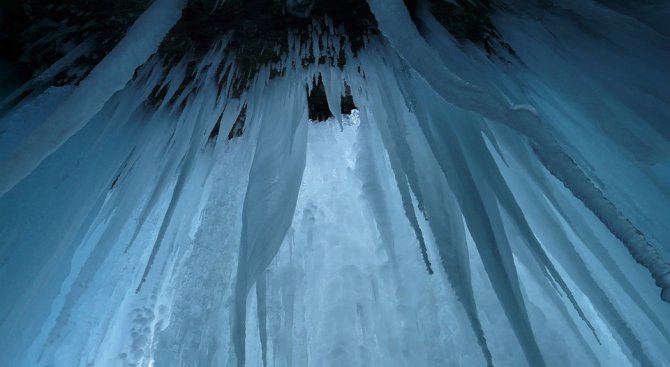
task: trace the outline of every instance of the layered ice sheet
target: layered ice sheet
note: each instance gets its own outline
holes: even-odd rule
[[[291,50],[278,64],[262,68],[245,93],[231,93],[230,73],[216,72],[234,67],[222,41],[197,64],[192,79],[185,82],[186,64],[166,71],[157,57],[151,58],[121,90],[105,97],[100,111],[90,110],[80,129],[0,199],[0,366],[500,366],[664,366],[670,364],[670,307],[658,295],[669,283],[670,166],[667,123],[670,89],[668,66],[659,60],[670,56],[662,25],[647,26],[629,14],[647,14],[578,1],[563,1],[543,13],[508,1],[512,13],[500,13],[495,21],[518,55],[515,63],[496,62],[452,40],[424,8],[414,15],[419,27],[404,35],[390,28],[394,22],[409,21],[409,15],[384,12],[403,3],[370,1],[385,36],[370,36],[356,57],[333,28],[315,26],[311,51],[334,58],[344,45],[348,63],[341,69],[321,65],[299,66],[309,51],[296,35],[289,39]],[[0,160],[10,161],[28,137],[41,132],[86,85],[51,88],[18,104],[0,120]],[[322,123],[308,121],[306,95],[320,73],[334,118]],[[359,109],[340,115],[340,95],[349,89]],[[156,87],[165,91],[165,99],[156,105],[144,103]],[[243,135],[227,140],[227,133],[243,117]],[[285,70],[278,78],[270,68]]]

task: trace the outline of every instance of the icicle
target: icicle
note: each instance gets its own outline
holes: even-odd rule
[[[157,49],[163,38],[180,17],[182,7],[186,4],[186,0],[157,0],[138,19],[119,43],[91,72],[81,83],[67,100],[37,129],[18,146],[10,156],[0,162],[0,169],[3,173],[0,183],[0,197],[10,190],[33,171],[46,158],[55,151],[67,140],[86,125],[93,116],[100,111],[113,94],[122,89],[131,78],[136,69],[148,60]]]
[[[594,336],[598,339],[594,328],[587,318],[567,285],[558,272],[534,234],[511,191],[505,182],[483,142],[481,133],[478,131],[474,132],[468,129],[458,129],[457,132],[460,139],[465,142],[464,149],[467,153],[467,157],[471,159],[470,165],[476,170],[481,182],[485,182],[495,192],[500,204],[510,216],[527,243],[532,254],[543,267],[546,276],[557,282],[560,287],[567,296],[579,316],[592,332]]]
[[[0,102],[0,112],[9,108],[11,103],[17,100],[22,94],[31,89],[39,86],[39,84],[48,82],[59,73],[65,70],[69,67],[81,57],[88,54],[92,49],[93,44],[92,40],[87,39],[65,54],[62,58],[57,61],[35,78],[19,88],[1,101]]]
[[[584,173],[571,158],[564,153],[555,140],[546,140],[534,143],[533,147],[539,158],[551,173],[556,177],[600,219],[616,237],[620,239],[637,262],[649,270],[657,285],[662,289],[661,298],[666,302],[670,302],[670,264],[666,263],[655,248],[649,244],[642,233],[627,219],[619,211],[602,193]]]
[[[382,244],[385,249],[391,263],[396,269],[398,260],[395,240],[393,232],[392,223],[386,200],[388,195],[382,183],[382,173],[379,168],[381,159],[378,156],[379,152],[375,150],[373,145],[375,140],[372,130],[375,128],[372,116],[363,115],[360,128],[360,140],[361,150],[356,159],[356,172],[362,183],[362,188],[364,196],[370,208],[374,218],[374,222],[378,231]]]
[[[589,297],[598,310],[600,310],[606,320],[612,325],[615,332],[622,338],[624,343],[631,351],[634,358],[642,365],[654,365],[644,351],[641,343],[622,316],[616,309],[603,289],[598,286],[593,276],[588,270],[584,262],[581,257],[574,248],[574,244],[570,241],[560,229],[560,224],[555,222],[546,215],[544,211],[540,210],[536,215],[540,220],[550,222],[545,227],[551,234],[550,238],[558,244],[552,247],[556,249],[553,253],[578,285]],[[542,208],[541,204],[536,202],[534,207],[538,208]],[[584,318],[581,310],[577,310],[580,312],[580,317]],[[589,328],[593,329],[589,322]]]
[[[170,225],[173,221],[173,217],[178,203],[184,190],[184,186],[188,177],[191,175],[197,155],[202,146],[202,140],[208,138],[202,134],[203,128],[205,121],[203,116],[205,108],[199,105],[201,111],[196,115],[194,123],[189,126],[193,129],[189,141],[191,144],[187,146],[188,151],[186,152],[185,156],[178,160],[180,162],[179,173],[169,203],[168,207],[159,230],[158,235],[153,244],[151,253],[141,279],[135,291],[136,293],[140,292],[142,286],[146,280],[161,244]],[[217,115],[208,112],[207,117],[215,116]],[[138,232],[137,231],[131,242],[135,239]]]
[[[647,89],[654,99],[649,106],[664,106],[665,77],[648,80],[665,67],[617,36],[627,32],[613,31],[604,38],[627,53],[634,66],[654,65],[643,77],[622,76],[622,80],[596,80],[590,68],[583,79],[618,98],[595,94],[603,103],[584,113],[594,99],[572,101],[573,82],[555,88],[541,72],[571,73],[583,60],[560,59],[564,66],[518,54],[525,66],[501,65],[468,47],[458,48],[437,22],[421,24],[429,46],[443,57],[424,61],[425,55],[398,55],[411,51],[372,34],[354,57],[346,37],[327,20],[310,28],[311,38],[288,34],[289,51],[273,66],[283,74],[269,79],[270,68],[262,68],[241,95],[231,96],[236,64],[218,45],[187,73],[182,62],[166,71],[156,56],[145,63],[93,118],[22,182],[0,198],[0,346],[0,365],[112,365],[382,366],[507,365],[663,365],[668,359],[670,332],[666,305],[654,296],[656,289],[612,232],[665,283],[660,259],[633,224],[641,226],[650,242],[667,232],[650,201],[667,202],[668,165],[664,126],[635,128],[647,115],[662,120],[663,112],[633,110],[638,103],[625,99]],[[75,89],[66,85],[29,96],[1,121],[0,156],[4,157]],[[338,127],[334,118],[319,124],[308,123],[305,93],[316,74],[322,77],[330,110],[338,120],[343,86],[349,85],[358,109]],[[605,117],[623,114],[603,136],[605,152],[629,165],[617,176],[583,144],[606,123],[595,121],[602,109]],[[545,19],[526,19],[502,10],[495,16],[517,23],[500,31],[527,31],[525,22],[555,27]],[[557,46],[530,30],[522,36],[536,56]],[[317,63],[303,68],[301,57],[337,58],[341,50],[348,58],[342,68]],[[560,5],[574,11],[581,26],[593,3],[565,0]],[[530,107],[508,107],[507,99],[530,99],[548,124],[544,126]],[[478,85],[420,72],[443,68],[442,61],[455,74]],[[246,117],[243,136],[224,139],[242,112]],[[640,140],[650,133],[639,154],[622,143]],[[377,0],[376,13],[398,4]],[[158,91],[163,100],[152,106],[144,102]],[[414,32],[398,22],[392,32]],[[438,86],[444,79],[455,84]]]
[[[509,243],[504,233],[500,231],[501,224],[494,193],[483,183],[478,184],[475,174],[467,164],[461,145],[449,124],[443,123],[437,126],[428,114],[419,116],[420,125],[450,185],[453,189],[458,203],[481,257],[489,278],[515,333],[519,339],[529,365],[539,366],[546,365],[533,333],[521,293]],[[416,96],[425,100],[424,107],[428,112],[436,108],[430,108],[431,99],[429,95]],[[442,137],[442,144],[436,137]],[[437,118],[439,113],[433,112]]]
[[[618,210],[593,184],[572,159],[564,152],[542,124],[534,108],[527,105],[519,105],[509,108],[504,101],[464,81],[448,71],[443,64],[434,62],[440,58],[418,32],[412,21],[402,0],[383,1],[379,0],[367,0],[378,21],[381,30],[405,61],[446,101],[460,107],[480,114],[493,121],[502,123],[523,134],[529,138],[535,147],[537,154],[550,171],[557,177],[599,217],[626,246],[637,262],[649,270],[656,283],[661,289],[661,299],[670,303],[670,266],[644,238],[641,232],[622,216]]]
[[[559,200],[552,189],[545,180],[535,175],[536,180],[540,182],[541,188],[545,189],[543,193],[548,194],[546,197],[552,207],[559,212],[562,218],[567,221],[584,243],[589,244],[586,247],[611,275],[633,300],[637,305],[652,321],[667,340],[670,341],[670,334],[656,314],[642,297],[631,281],[617,264],[603,245],[587,225],[578,220],[572,218],[580,218],[565,200]]]
[[[243,367],[245,363],[245,324],[247,304],[246,300],[250,289],[275,256],[291,223],[293,214],[305,164],[307,129],[307,107],[302,83],[296,81],[295,75],[286,76],[288,86],[276,80],[270,82],[267,88],[269,106],[264,106],[270,113],[250,114],[251,119],[262,117],[262,121],[246,194],[243,212],[243,224],[235,294],[233,336],[238,366]]]
[[[262,274],[258,276],[256,283],[256,289],[257,311],[259,332],[261,347],[261,357],[263,366],[267,366],[267,295],[266,274]]]
[[[401,57],[446,101],[461,108],[481,114],[490,119],[498,122],[509,123],[508,106],[502,99],[491,95],[451,73],[446,68],[441,62],[438,54],[430,47],[419,33],[411,19],[407,9],[402,0],[368,0],[369,5],[377,20],[381,30]]]
[[[428,144],[424,141],[413,141],[411,145],[416,155],[416,168],[420,170],[417,182],[413,187],[414,192],[421,192],[428,197],[442,199],[438,201],[430,200],[425,203],[425,211],[436,240],[443,267],[458,299],[462,303],[478,342],[488,365],[493,365],[492,358],[478,314],[478,308],[474,296],[470,273],[469,256],[465,237],[465,229],[456,198],[452,190],[448,186],[444,176],[430,173],[440,169],[431,153],[421,148]]]

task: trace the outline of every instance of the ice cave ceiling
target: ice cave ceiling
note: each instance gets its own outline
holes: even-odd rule
[[[7,0],[0,4],[0,352],[0,366],[670,366],[670,26],[669,1],[567,0]]]

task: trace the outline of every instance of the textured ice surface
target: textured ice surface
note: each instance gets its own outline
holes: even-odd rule
[[[217,70],[231,66],[221,42],[202,59],[185,90],[169,104],[186,76],[186,65],[177,65],[163,78],[163,65],[154,57],[137,70],[138,75],[83,120],[82,128],[37,166],[26,167],[28,175],[0,199],[0,366],[542,366],[664,366],[670,364],[670,307],[659,298],[659,288],[668,287],[670,195],[670,165],[667,123],[670,91],[669,50],[661,25],[647,28],[623,9],[621,14],[592,2],[564,1],[539,15],[531,8],[509,0],[513,14],[500,13],[495,21],[524,64],[495,62],[453,41],[424,8],[416,13],[420,28],[404,42],[384,24],[380,27],[388,38],[372,36],[355,58],[347,47],[348,62],[343,69],[315,65],[294,69],[305,55],[294,35],[289,39],[292,49],[278,66],[289,66],[283,76],[270,78],[270,68],[262,68],[248,90],[236,99],[228,87],[220,91]],[[12,152],[82,89],[62,86],[24,100],[0,119],[0,159],[10,162]],[[308,122],[305,88],[320,72],[334,118],[322,123]],[[336,57],[342,39],[331,30],[322,30],[313,48],[323,55]],[[337,114],[345,81],[359,109],[348,115]],[[381,14],[403,2],[370,1],[376,16],[409,20],[408,14]],[[158,84],[166,90],[165,102],[153,107],[143,103]],[[243,110],[246,118],[244,134],[228,141],[227,134]],[[428,53],[401,45],[417,39]]]
[[[132,77],[136,69],[148,61],[149,57],[154,53],[167,33],[180,17],[185,0],[156,0],[139,18],[120,42],[90,73],[73,92],[74,93],[46,118],[44,122],[22,141],[9,156],[0,160],[0,169],[3,173],[0,183],[0,196],[10,190],[20,181],[28,175],[47,157],[55,151],[68,139],[87,124],[112,96],[116,92],[122,89]],[[78,52],[72,52],[68,57],[72,57]],[[52,72],[48,69],[45,73]]]

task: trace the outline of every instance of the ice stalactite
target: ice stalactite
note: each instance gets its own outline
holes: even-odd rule
[[[276,255],[291,224],[305,163],[307,131],[307,103],[303,87],[304,83],[295,82],[289,85],[278,82],[271,82],[264,91],[269,103],[261,108],[251,104],[248,114],[249,118],[262,121],[250,174],[243,212],[242,228],[236,285],[235,318],[233,330],[238,366],[245,366],[245,326],[248,294],[255,282],[259,294],[263,295],[265,281],[261,280],[267,267]],[[258,297],[259,311],[265,308],[260,303],[264,297]],[[259,319],[265,319],[266,315],[258,313]],[[261,335],[265,335],[266,331],[261,329]],[[266,355],[264,342],[263,355]],[[259,326],[266,325],[262,321]]]
[[[407,182],[415,196],[422,197],[443,197],[437,202],[418,203],[424,215],[429,218],[432,233],[435,237],[437,247],[450,283],[466,311],[488,364],[492,364],[491,356],[489,352],[479,318],[470,278],[469,256],[465,238],[465,231],[459,211],[451,188],[444,182],[444,178],[435,179],[431,182],[424,179],[431,171],[438,169],[436,160],[423,152],[414,152],[412,147],[422,146],[421,142],[413,145],[404,136],[409,128],[402,121],[408,117],[404,109],[404,96],[399,89],[382,87],[378,89],[368,86],[383,86],[390,80],[395,78],[391,73],[391,69],[374,59],[370,59],[366,69],[366,83],[357,87],[368,92],[364,95],[357,96],[359,100],[369,99],[366,104],[380,111],[377,126],[382,136],[404,203],[412,201],[406,188]],[[413,210],[404,209],[407,217],[415,231],[419,243],[425,245],[422,233]],[[430,272],[432,272],[431,266],[424,253],[424,259]]]
[[[198,103],[190,103],[183,112],[183,116],[196,116],[195,122],[190,124],[183,124],[187,128],[180,134],[190,135],[188,143],[179,150],[175,150],[175,157],[169,161],[177,166],[165,172],[178,171],[177,179],[157,236],[153,245],[151,253],[136,292],[139,292],[149,273],[161,243],[164,241],[166,233],[174,222],[183,220],[184,218],[174,218],[176,209],[184,190],[184,186],[188,178],[192,173],[197,155],[209,137],[201,132],[206,129],[203,125],[212,123],[207,119],[201,118],[202,114],[206,116],[216,115],[220,108],[217,104],[217,100],[210,95],[210,99],[203,100]],[[203,87],[209,90],[216,89],[215,63],[198,73]],[[225,43],[214,49],[205,59],[211,58],[215,62],[222,63],[222,51],[225,47]],[[130,242],[132,244],[140,230],[139,226]],[[154,207],[151,202],[146,208]]]
[[[670,265],[661,257],[656,249],[646,240],[644,235],[606,198],[584,174],[573,160],[559,149],[557,142],[538,143],[534,148],[539,157],[550,172],[560,180],[607,226],[611,232],[625,244],[631,254],[637,262],[648,269],[654,279],[656,284],[661,290],[661,298],[666,302],[670,302]]]
[[[651,35],[658,32],[597,3],[566,0],[546,12],[508,0],[513,12],[501,11],[495,23],[516,51],[516,60],[504,63],[454,41],[425,7],[410,16],[402,1],[368,0],[382,32],[362,35],[357,49],[329,19],[313,22],[307,33],[290,33],[281,55],[249,74],[230,47],[232,36],[221,39],[200,56],[167,61],[151,51],[179,15],[180,1],[157,0],[122,41],[81,85],[37,89],[0,118],[0,159],[19,167],[0,179],[6,189],[0,200],[0,366],[335,366],[663,366],[669,363],[670,325],[665,241],[670,193],[670,147],[663,125],[667,66],[653,59],[654,52],[670,55]],[[75,114],[67,134],[53,137],[60,143],[25,157],[33,166],[13,157],[97,81],[101,89]],[[323,121],[309,121],[312,92],[321,92],[319,116],[333,116]],[[106,78],[115,57],[125,60],[119,78]],[[86,48],[85,42],[49,70],[59,70]],[[137,37],[148,16],[161,18],[154,29]],[[357,109],[347,114],[344,97],[353,99]],[[640,75],[623,75],[623,66],[634,66]],[[598,34],[606,25],[617,26],[613,34]],[[297,1],[293,5],[318,7],[319,2]],[[663,290],[661,300],[647,270]],[[142,49],[130,57],[116,50]],[[529,103],[533,108],[514,106],[510,101]]]
[[[12,154],[0,161],[0,170],[4,173],[0,182],[0,195],[4,194],[32,172],[42,161],[55,151],[67,140],[84,127],[114,94],[123,88],[131,80],[136,69],[145,63],[156,50],[167,33],[178,20],[186,0],[155,0],[151,6],[136,22],[130,29],[124,38],[89,74],[48,118],[16,147]]]
[[[85,40],[70,50],[60,59],[31,80],[4,98],[0,103],[0,112],[7,110],[11,105],[11,103],[15,101],[23,94],[38,86],[41,83],[45,83],[56,76],[59,73],[66,71],[80,57],[85,55],[91,51],[92,45],[91,40]],[[30,93],[35,95],[35,92]]]
[[[535,147],[536,152],[554,175],[558,178],[598,216],[625,245],[638,263],[648,269],[661,291],[661,298],[670,304],[670,265],[644,237],[640,231],[632,225],[589,179],[574,161],[563,150],[543,124],[534,108],[527,105],[515,105],[510,107],[499,97],[465,81],[449,71],[444,64],[434,61],[439,59],[438,55],[421,36],[412,21],[404,3],[399,0],[389,1],[369,0],[369,4],[377,19],[383,33],[405,61],[447,102],[470,111],[474,111],[493,121],[502,123],[528,137]]]

